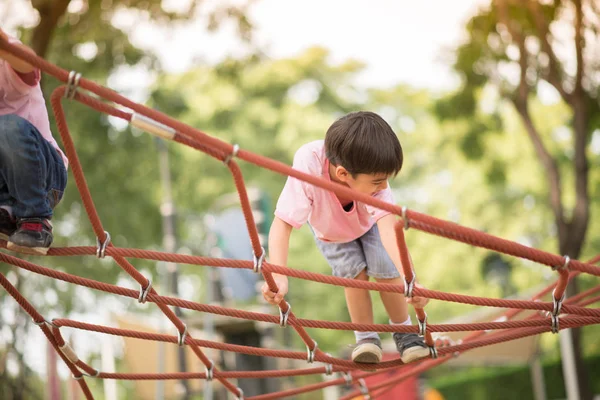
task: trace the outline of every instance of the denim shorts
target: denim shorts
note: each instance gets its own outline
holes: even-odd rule
[[[365,267],[368,276],[379,279],[390,279],[399,277],[400,275],[397,269],[389,256],[382,243],[377,225],[375,224],[371,229],[362,236],[350,242],[340,243],[325,242],[315,238],[317,246],[329,264],[332,269],[334,276],[338,277],[354,279]]]

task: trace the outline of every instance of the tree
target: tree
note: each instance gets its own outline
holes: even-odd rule
[[[590,217],[589,163],[588,151],[592,134],[599,126],[600,110],[598,100],[600,81],[595,73],[597,63],[592,51],[600,42],[598,34],[599,26],[597,3],[593,1],[573,0],[537,1],[494,0],[489,8],[482,10],[467,23],[468,38],[456,51],[454,68],[462,77],[461,91],[437,103],[436,112],[444,119],[472,118],[472,122],[465,138],[468,151],[478,147],[484,134],[492,130],[483,122],[491,118],[477,112],[477,100],[485,88],[493,87],[500,96],[511,105],[519,116],[541,166],[547,188],[547,202],[552,212],[556,231],[559,253],[572,258],[579,258],[584,245]],[[539,128],[542,121],[532,118],[535,96],[551,87],[570,111],[570,118],[559,127],[569,134],[568,146],[550,142],[546,136],[550,133]],[[567,291],[570,296],[578,290],[574,280]],[[584,374],[580,374],[581,388],[587,388]],[[583,398],[590,398],[589,389],[584,389]],[[574,335],[576,348],[579,349],[578,335]],[[581,353],[577,351],[578,364],[581,365]],[[568,33],[561,36],[559,32]]]
[[[21,29],[21,40],[33,48],[37,54],[66,69],[81,72],[83,76],[104,85],[118,68],[143,65],[146,70],[160,70],[160,64],[154,55],[143,51],[132,44],[129,36],[134,26],[121,26],[115,23],[115,15],[132,12],[139,21],[165,26],[204,15],[208,30],[216,30],[223,21],[234,21],[243,40],[250,40],[252,27],[246,16],[249,4],[238,6],[226,2],[212,8],[205,7],[197,12],[206,2],[190,1],[187,7],[177,10],[166,10],[160,0],[141,1],[137,0],[76,1],[66,0],[16,0],[8,5],[18,12],[2,17],[16,19],[24,17],[28,8],[39,14],[39,21],[36,26]],[[118,245],[127,245],[144,248],[160,248],[161,221],[159,212],[160,190],[158,178],[157,158],[153,141],[149,138],[136,138],[128,132],[122,134],[106,116],[78,104],[65,103],[68,124],[102,220]],[[1,264],[0,271],[13,277],[27,298],[36,300],[36,293],[52,293],[54,304],[39,300],[34,302],[39,311],[48,318],[67,317],[72,312],[85,312],[88,306],[85,301],[77,301],[75,286],[67,287],[47,278],[34,276]],[[82,245],[94,245],[95,240],[75,186],[71,181],[54,218],[55,232],[55,246]],[[23,392],[31,383],[29,368],[25,361],[23,344],[32,329],[29,318],[25,318],[13,299],[3,293],[0,300],[3,310],[14,310],[15,318],[6,324],[13,334],[2,337],[2,342],[7,345],[0,360],[3,377],[8,377],[9,371],[5,367],[7,360],[16,361],[18,373],[14,378],[14,387]],[[122,274],[119,268],[89,257],[84,258],[32,259],[37,263],[105,282],[116,283]],[[58,82],[44,76],[43,89],[50,109],[49,99]],[[156,270],[154,262],[134,262],[137,268],[152,271]],[[131,169],[128,174],[124,174],[123,158],[129,160]],[[94,292],[84,290],[88,296],[97,296]],[[127,204],[126,208],[109,204]],[[53,131],[58,136],[58,130],[53,125]],[[50,112],[51,123],[55,123]]]

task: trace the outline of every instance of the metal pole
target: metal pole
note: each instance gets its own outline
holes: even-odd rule
[[[171,179],[168,151],[168,149],[163,139],[157,139],[157,145],[160,163],[160,171],[162,191],[162,197],[161,212],[163,223],[163,246],[166,252],[172,253],[176,251],[175,208],[172,198]],[[166,265],[166,270],[169,277],[169,294],[176,297],[178,296],[178,273],[177,264],[168,262]],[[187,372],[187,365],[185,353],[185,347],[178,347],[178,364],[180,372]],[[187,380],[180,380],[184,392],[183,399],[190,399],[190,389]],[[180,319],[183,315],[180,307],[175,307],[174,312]]]
[[[534,398],[536,400],[545,400],[547,399],[545,387],[545,381],[544,377],[543,368],[540,361],[539,354],[536,352],[531,360],[529,364],[530,368]]]
[[[559,332],[560,350],[561,350],[562,366],[566,392],[568,400],[579,400],[581,391],[580,391],[576,368],[573,344],[572,331],[571,329],[564,329]]]

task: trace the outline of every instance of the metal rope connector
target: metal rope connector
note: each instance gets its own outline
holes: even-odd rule
[[[237,389],[239,393],[236,398],[236,400],[244,400],[244,393],[242,389],[238,387],[237,388]]]
[[[255,253],[254,255],[253,253],[253,262],[254,260],[253,271],[256,273],[261,273],[262,269],[262,265],[264,261],[266,254],[265,250],[262,246],[261,249],[262,252],[261,254],[258,258]]]
[[[559,333],[560,328],[559,317],[558,315],[551,315],[551,329],[552,333],[556,334]]]
[[[234,144],[233,147],[232,153],[226,156],[224,160],[223,159],[223,163],[227,165],[234,157],[236,157],[238,152],[240,148],[238,144]]]
[[[333,371],[333,365],[331,364],[326,364],[325,367],[325,375],[329,376],[332,375]],[[325,353],[326,356],[331,357],[332,357],[330,353]]]
[[[182,347],[185,343],[188,331],[187,326],[185,323],[183,323],[184,327],[184,332],[182,333],[178,331],[178,346]]]
[[[32,319],[33,323],[38,326],[47,325],[48,328],[50,329],[55,328],[59,328],[53,323],[53,319],[52,321],[49,321],[45,319],[43,321],[39,321],[39,322]]]
[[[430,355],[432,359],[436,359],[438,358],[438,354],[437,350],[435,346],[429,346]]]
[[[73,99],[78,88],[81,77],[81,74],[73,70],[70,72],[68,76],[67,87],[65,93],[64,92],[64,97],[68,99]]]
[[[143,115],[137,113],[133,113],[131,119],[130,124],[135,127],[139,129],[149,133],[157,137],[169,140],[173,140],[176,134],[176,130],[168,126]]]
[[[214,376],[214,363],[212,360],[208,360],[210,361],[210,368],[205,368],[206,377],[206,381],[212,381]]]
[[[404,280],[404,293],[405,297],[410,298],[414,297],[413,296],[413,291],[416,277],[413,274],[413,277],[411,281],[409,282],[406,281],[406,277]]]
[[[282,327],[286,327],[287,325],[289,315],[291,312],[291,305],[287,302],[286,302],[288,309],[284,314],[280,307],[279,309],[280,319],[279,326]]]
[[[363,378],[359,378],[357,382],[359,384],[359,388],[364,400],[370,400],[371,398],[368,388],[364,379]]]
[[[148,284],[146,288],[144,288],[140,283],[140,292],[138,297],[138,301],[141,305],[142,304],[146,303],[147,299],[147,297],[151,289],[152,285],[152,283],[150,279],[146,279],[148,280]]]
[[[106,250],[106,249],[111,241],[111,237],[109,233],[110,232],[104,231],[106,239],[102,243],[98,237],[96,239],[97,246],[96,253],[96,257],[101,259],[105,258]]]
[[[426,335],[427,319],[427,315],[424,311],[425,316],[423,321],[417,318],[417,320],[419,328],[419,335],[424,336]]]
[[[347,371],[343,373],[342,374],[345,380],[345,382],[347,386],[351,386],[353,382],[353,379],[351,373],[348,371]]]
[[[318,347],[318,343],[314,340],[313,339],[314,344],[313,349],[310,349],[307,345],[307,362],[309,363],[313,363],[315,359],[315,353]]]
[[[100,375],[100,371],[99,370],[95,370],[97,371],[92,375],[84,371],[83,373],[82,371],[82,375],[92,378],[96,378]]]
[[[79,360],[78,356],[77,355],[73,349],[69,344],[65,342],[64,346],[59,346],[59,348],[63,354],[67,359],[74,364],[76,364]]]
[[[562,293],[564,294],[562,296],[558,301],[555,297],[555,293],[556,289],[554,289],[552,293],[553,307],[552,315],[557,316],[559,315],[562,307],[562,305],[566,296],[566,291]]]
[[[401,216],[404,222],[404,230],[408,230],[410,228],[409,221],[406,214],[407,212],[407,208],[408,207],[404,206],[402,208]]]
[[[559,270],[568,269],[571,260],[569,256],[565,254],[564,259],[564,264],[561,266],[556,266],[556,265],[551,267],[552,270],[555,271]]]
[[[551,314],[550,313],[552,332],[555,334],[559,332],[559,317],[563,302],[566,296],[566,290],[558,301],[555,297],[556,288],[552,291],[553,310]]]

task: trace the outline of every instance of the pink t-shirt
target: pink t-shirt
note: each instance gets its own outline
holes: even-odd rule
[[[299,228],[308,221],[319,239],[328,242],[350,242],[362,236],[382,217],[390,213],[389,212],[355,201],[350,211],[345,211],[336,195],[332,192],[312,185],[289,176],[277,203],[275,215],[295,228]],[[294,155],[293,168],[302,172],[331,181],[329,173],[329,162],[325,153],[324,140],[319,140],[303,145]],[[373,197],[389,203],[395,203],[390,187],[374,194]]]
[[[68,167],[68,159],[58,146],[51,132],[48,114],[45,102],[40,85],[40,72],[37,68],[31,75],[27,74],[27,82],[25,82],[25,78],[16,72],[6,60],[0,58],[0,115],[15,114],[25,119],[35,126],[44,138],[55,147],[58,152],[64,160],[65,167]],[[17,39],[9,37],[9,43],[20,43]]]

